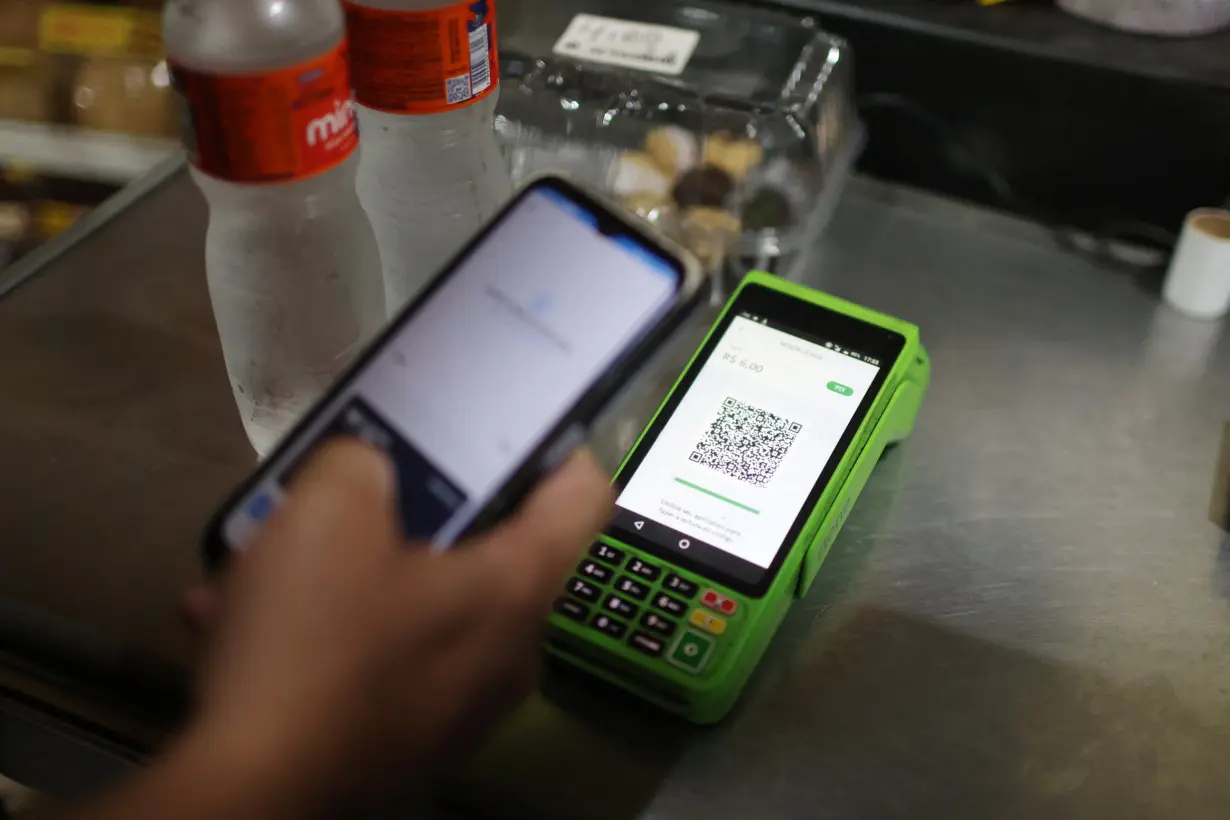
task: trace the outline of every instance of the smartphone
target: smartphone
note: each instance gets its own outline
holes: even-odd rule
[[[528,184],[390,325],[214,516],[204,538],[206,562],[215,567],[235,551],[244,549],[282,500],[302,463],[326,440],[343,435],[363,439],[385,451],[395,465],[398,515],[405,538],[444,547],[507,513],[585,438],[588,425],[621,385],[680,322],[697,295],[703,278],[696,260],[645,225],[560,177],[542,177]]]
[[[616,474],[618,493],[613,519],[575,569],[556,602],[548,650],[561,659],[698,723],[717,721],[731,708],[792,602],[808,586],[884,448],[908,434],[929,381],[930,365],[914,325],[768,274],[749,273]]]

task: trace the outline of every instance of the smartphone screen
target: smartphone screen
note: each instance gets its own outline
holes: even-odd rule
[[[843,455],[905,343],[901,335],[763,288],[745,288],[619,477],[621,487],[611,535],[671,559],[749,595],[763,592]]]
[[[498,493],[581,404],[593,386],[632,351],[675,305],[685,275],[682,262],[572,188],[556,180],[544,180],[526,189],[429,290],[408,309],[313,414],[292,433],[220,521],[221,538],[228,549],[242,549],[279,504],[296,471],[321,441],[338,435],[359,436],[386,451],[395,463],[399,512],[406,538],[448,545],[468,528]]]

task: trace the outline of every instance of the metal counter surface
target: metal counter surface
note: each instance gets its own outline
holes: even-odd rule
[[[1225,817],[1230,805],[1230,547],[1209,512],[1224,425],[1230,416],[1230,344],[1220,325],[1183,320],[1133,279],[1060,253],[1038,229],[964,206],[862,182],[851,187],[804,278],[811,284],[917,322],[934,361],[933,383],[913,437],[881,462],[808,596],[796,604],[737,711],[720,727],[694,730],[595,685],[558,675],[502,729],[453,791],[456,800],[483,815],[547,818]],[[0,302],[0,534],[0,687],[23,695],[24,708],[46,706],[139,745],[155,741],[172,709],[151,709],[148,693],[170,689],[189,646],[172,613],[177,591],[196,577],[195,537],[209,508],[250,463],[213,333],[199,260],[204,210],[183,176],[155,191]],[[626,418],[607,425],[599,447],[612,456],[614,434],[637,426]],[[660,373],[631,405],[642,414],[665,377]]]

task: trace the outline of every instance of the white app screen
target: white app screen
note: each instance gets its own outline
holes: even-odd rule
[[[332,435],[358,435],[390,453],[398,470],[399,507],[408,536],[448,542],[466,527],[609,366],[652,327],[672,306],[680,277],[668,261],[628,239],[603,235],[584,207],[551,190],[536,189],[519,203],[354,379],[268,473],[269,477],[230,517],[223,532],[232,547],[240,547],[277,504],[292,472],[317,442]]]
[[[650,520],[763,568],[769,567],[807,498],[878,373],[879,367],[857,357],[740,316],[734,319],[617,499],[624,521]]]

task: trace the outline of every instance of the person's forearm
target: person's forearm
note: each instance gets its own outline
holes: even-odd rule
[[[148,768],[104,797],[69,814],[70,820],[217,820],[306,820],[318,816],[322,808],[314,782],[300,782],[293,771],[279,762],[225,738],[212,738],[202,732],[188,734]]]

